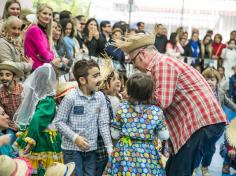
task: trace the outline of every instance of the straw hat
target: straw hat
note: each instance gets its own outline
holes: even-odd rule
[[[1,63],[0,64],[0,70],[7,70],[12,72],[19,77],[23,76],[24,75],[23,71],[22,71],[19,69],[17,67],[15,63],[11,61],[5,61]]]
[[[48,167],[46,171],[45,176],[71,176],[71,175],[73,172],[75,167],[75,163],[73,162],[66,164],[64,164],[55,162],[50,166]]]
[[[208,68],[202,72],[203,77],[205,78],[209,78],[216,77],[216,78],[218,81],[218,83],[221,79],[220,74],[216,69],[212,68]]]
[[[121,48],[124,52],[129,53],[139,48],[144,47],[149,45],[153,45],[155,41],[155,36],[153,34],[149,34],[139,33],[134,35],[128,36],[126,39],[125,37],[123,42],[123,40],[119,40],[115,41],[115,45],[119,48]]]
[[[27,176],[31,175],[32,169],[32,168],[29,162],[25,159],[17,158],[13,159],[8,156],[4,155],[1,155],[0,158],[0,176],[13,176],[11,175],[20,176]]]
[[[235,138],[236,130],[236,119],[233,119],[230,123],[226,129],[226,139],[229,144],[230,145],[234,147],[235,149],[236,147],[236,136]]]
[[[67,82],[59,83],[57,87],[56,94],[55,100],[56,98],[57,100],[57,98],[65,96],[67,94],[72,90],[76,89],[78,87],[78,83],[75,81],[71,82]]]
[[[103,59],[101,63],[99,65],[101,77],[101,83],[100,88],[102,89],[104,86],[105,81],[106,81],[113,71],[114,70],[113,68],[112,59],[113,58],[109,57],[107,53],[103,54],[101,55],[103,55]]]

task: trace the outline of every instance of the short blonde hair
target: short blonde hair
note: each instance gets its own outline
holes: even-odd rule
[[[16,21],[18,21],[22,23],[22,20],[15,16],[11,16],[7,18],[5,22],[4,20],[3,28],[6,33],[6,28],[10,25]]]

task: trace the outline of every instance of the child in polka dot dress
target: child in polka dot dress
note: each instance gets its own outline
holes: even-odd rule
[[[165,140],[169,138],[169,134],[166,126],[164,116],[162,110],[158,107],[150,104],[150,102],[153,90],[153,85],[151,77],[143,73],[137,73],[130,78],[127,83],[127,92],[129,96],[129,102],[124,102],[119,106],[116,117],[112,120],[111,125],[112,126],[111,131],[112,137],[115,139],[120,139],[116,145],[112,154],[110,158],[106,169],[103,175],[122,176],[136,176],[140,175],[145,176],[165,176],[165,170],[161,166],[159,162],[160,158],[159,151],[155,147],[153,140],[156,135],[160,139]]]

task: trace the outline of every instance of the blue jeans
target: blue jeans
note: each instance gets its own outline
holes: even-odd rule
[[[101,161],[97,162],[96,167],[96,176],[102,176],[102,174],[104,171],[108,161],[108,158],[106,158]]]
[[[73,162],[75,163],[75,167],[74,174],[76,176],[95,176],[96,170],[96,151],[84,152],[77,151],[71,150],[63,150],[63,155],[65,164],[66,163]]]
[[[208,147],[212,149],[216,141],[220,138],[223,133],[225,127],[225,123],[220,123],[218,124],[210,125],[202,128],[196,131],[187,141],[177,153],[169,158],[166,164],[166,168],[167,176],[192,176],[193,170],[198,167],[203,157],[207,155],[208,150],[207,152]]]

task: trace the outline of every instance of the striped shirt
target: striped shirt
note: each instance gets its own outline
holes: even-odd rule
[[[96,92],[90,97],[83,95],[79,88],[75,90],[72,90],[69,94],[65,96],[60,105],[57,114],[55,121],[55,124],[57,128],[62,135],[62,148],[66,150],[71,150],[82,151],[74,142],[76,135],[82,136],[82,137],[86,138],[89,143],[90,147],[86,152],[96,150],[97,148],[98,128],[106,146],[112,146],[112,143],[110,133],[110,129],[109,125],[110,119],[105,98],[102,92]]]
[[[174,152],[177,153],[178,151],[186,142],[191,136],[192,134],[202,127],[209,125],[228,121],[227,120],[225,115],[217,101],[210,87],[201,74],[196,70],[192,67],[177,59],[166,56],[160,56],[158,53],[147,67],[147,72],[153,76],[154,82],[154,92],[153,94],[154,102],[163,109],[170,134],[170,138],[174,148]]]

